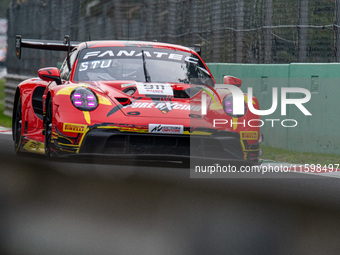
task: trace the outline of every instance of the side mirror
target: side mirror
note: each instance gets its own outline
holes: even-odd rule
[[[51,67],[47,68],[43,68],[39,70],[38,71],[38,75],[42,80],[47,81],[54,81],[58,84],[56,85],[60,85],[62,82],[61,83],[60,73],[59,69],[54,67]]]
[[[242,83],[241,79],[240,79],[236,77],[226,75],[226,76],[223,77],[223,84],[234,85],[238,87],[241,87]]]

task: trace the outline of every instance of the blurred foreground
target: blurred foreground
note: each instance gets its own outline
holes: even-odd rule
[[[0,254],[175,254],[280,254],[334,254],[340,250],[340,218],[339,179],[190,179],[188,169],[179,168],[151,167],[108,165],[95,163],[87,164],[52,161],[34,157],[17,157],[12,150],[10,135],[0,135]]]

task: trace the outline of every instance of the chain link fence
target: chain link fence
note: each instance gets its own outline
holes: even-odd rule
[[[339,31],[340,19],[340,0],[195,0],[50,0],[34,0],[18,1],[12,0],[7,14],[8,18],[8,52],[7,67],[9,73],[28,74],[34,74],[38,68],[45,66],[55,66],[65,55],[58,52],[43,52],[35,50],[24,49],[21,63],[15,58],[14,39],[16,34],[21,34],[23,38],[40,39],[62,40],[65,34],[70,35],[71,39],[77,41],[105,39],[130,40],[154,40],[191,46],[198,43],[202,45],[202,55],[206,62],[253,63],[327,62],[338,62],[340,58],[340,35]]]

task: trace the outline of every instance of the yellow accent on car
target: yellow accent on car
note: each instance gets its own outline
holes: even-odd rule
[[[238,125],[238,118],[232,118],[233,128],[233,130],[236,130]]]
[[[84,115],[84,117],[86,121],[89,125],[91,124],[91,120],[90,113],[87,111],[83,111]]]
[[[85,125],[76,124],[68,123],[64,123],[63,126],[63,131],[66,132],[67,132],[84,133],[86,128],[88,127]]]
[[[134,128],[126,127],[110,126],[100,126],[102,127],[98,127],[96,128],[105,129],[117,129],[122,132],[127,132],[144,133],[148,133],[148,129]]]
[[[243,140],[257,140],[259,139],[258,134],[258,132],[256,131],[241,131],[240,133],[242,141]]]
[[[246,95],[244,95],[245,103],[248,104],[248,96]],[[253,105],[257,105],[256,104],[254,100],[252,101]]]
[[[45,147],[44,143],[30,140],[24,145],[23,149],[29,152],[34,153],[41,154],[45,154]]]
[[[106,105],[112,105],[111,101],[109,99],[99,95],[97,95],[99,103],[99,104]]]
[[[72,91],[77,87],[75,86],[71,86],[69,87],[65,87],[59,90],[56,94],[57,95],[71,95]]]
[[[223,109],[223,107],[219,101],[218,100],[215,104],[211,104],[210,106],[210,110],[219,110]]]
[[[186,135],[212,135],[212,134],[211,132],[201,131],[195,131],[194,129],[194,131],[190,133],[190,131],[184,131],[183,134]]]

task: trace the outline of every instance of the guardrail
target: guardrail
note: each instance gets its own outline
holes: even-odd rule
[[[27,76],[13,74],[9,74],[4,78],[6,79],[5,88],[5,93],[6,95],[4,104],[5,108],[5,110],[4,114],[8,116],[12,117],[13,104],[14,100],[15,92],[17,87],[19,83],[31,77]]]

